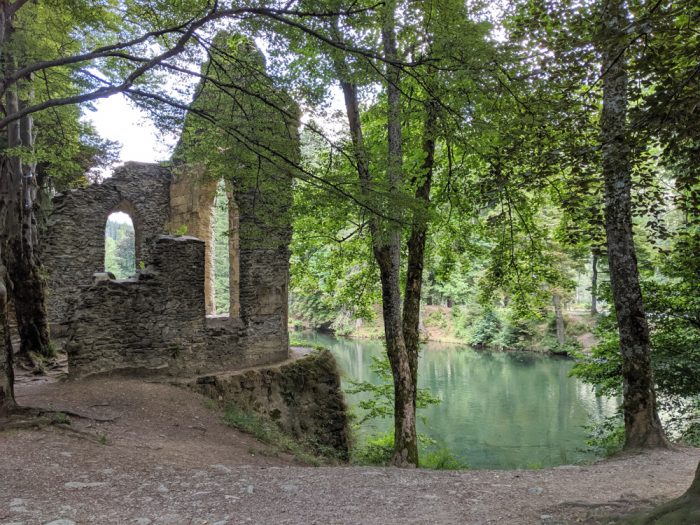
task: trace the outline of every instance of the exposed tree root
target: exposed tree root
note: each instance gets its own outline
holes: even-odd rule
[[[658,507],[649,512],[642,514],[633,516],[620,523],[627,525],[696,525],[700,524],[700,465],[699,465],[693,482],[690,488],[680,497]]]
[[[18,407],[10,413],[0,417],[0,431],[18,429],[41,428],[53,425],[57,425],[66,426],[70,424],[69,416],[70,417],[98,422],[114,422],[119,417],[105,418],[89,416],[66,410],[51,410],[42,408],[22,407]]]

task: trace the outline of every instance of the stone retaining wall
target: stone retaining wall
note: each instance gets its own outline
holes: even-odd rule
[[[320,451],[332,449],[340,459],[349,459],[349,436],[347,412],[340,386],[340,378],[335,360],[327,349],[272,367],[259,368],[232,373],[203,376],[186,384],[191,389],[224,404],[230,403],[243,412],[252,413],[276,423],[281,430],[315,447]]]

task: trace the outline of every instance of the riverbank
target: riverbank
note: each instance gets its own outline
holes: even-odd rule
[[[557,343],[553,321],[546,317],[540,320],[531,320],[513,323],[505,313],[494,310],[476,315],[472,313],[466,314],[461,307],[451,307],[436,305],[423,305],[420,330],[422,339],[427,342],[434,342],[467,345],[495,350],[524,350],[545,353],[566,353],[568,349],[560,347]],[[325,322],[319,327],[309,320],[292,314],[290,318],[290,331],[311,330],[321,330],[336,336],[354,339],[383,340],[384,334],[381,308],[377,304],[373,309],[375,314],[371,320],[347,318],[337,319],[332,322]],[[597,342],[593,332],[597,320],[584,310],[570,310],[563,313],[566,344],[572,349],[588,352]]]
[[[495,524],[614,523],[619,516],[678,496],[689,486],[700,455],[700,449],[684,448],[614,458],[591,465],[532,470],[435,471],[353,467],[309,467],[297,464],[290,457],[266,455],[264,444],[221,423],[222,414],[199,395],[168,385],[113,379],[63,383],[25,383],[18,388],[19,401],[26,405],[52,407],[90,416],[94,419],[74,419],[69,430],[50,427],[43,429],[0,432],[0,450],[4,451],[0,469],[0,522],[32,524],[131,523],[144,525],[187,524],[298,524],[315,523],[351,524],[449,524]]]

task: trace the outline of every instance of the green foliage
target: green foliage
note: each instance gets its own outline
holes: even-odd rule
[[[372,363],[369,369],[380,378],[381,382],[376,385],[370,382],[351,382],[350,387],[345,390],[347,394],[368,394],[372,397],[360,401],[359,406],[364,412],[361,418],[357,421],[357,425],[379,418],[393,417],[394,411],[394,387],[389,360],[385,355],[380,358],[372,356]],[[432,405],[440,403],[440,398],[433,395],[428,389],[418,387],[416,398],[416,408],[420,409]]]
[[[685,244],[676,244],[677,248],[672,257],[666,257],[661,267],[666,273],[658,272],[642,280],[642,288],[651,331],[652,363],[660,406],[669,414],[667,428],[676,438],[691,430],[697,409],[697,400],[700,396],[700,300],[695,292],[700,287],[700,255],[686,248],[692,246],[697,232],[684,232],[680,238]],[[599,318],[598,335],[601,343],[594,348],[590,356],[582,356],[573,370],[573,374],[596,386],[603,395],[619,395],[622,389],[621,362],[615,317],[613,313]],[[602,291],[609,297],[609,288]]]
[[[624,424],[621,415],[609,417],[600,422],[594,423],[588,426],[589,436],[586,441],[586,445],[588,449],[598,456],[606,457],[611,456],[622,450],[625,439],[625,433]]]
[[[52,422],[53,424],[57,424],[70,425],[71,423],[70,419],[67,414],[66,414],[62,412],[58,411],[52,413]]]
[[[387,465],[392,457],[394,446],[394,437],[393,432],[375,435],[370,438],[360,447],[353,448],[352,457],[354,462],[363,465]]]
[[[422,454],[420,467],[423,468],[437,470],[463,470],[468,468],[468,465],[454,456],[448,448],[442,447],[433,450],[429,450]]]
[[[536,340],[537,334],[536,320],[531,319],[521,319],[513,316],[505,315],[502,324],[501,329],[495,336],[492,342],[493,346],[503,349],[520,350],[532,350]],[[548,347],[540,344],[540,346]]]
[[[213,226],[214,258],[214,286],[215,312],[218,314],[224,314],[229,312],[230,306],[230,263],[229,234],[230,236],[228,201],[223,181],[222,180],[218,186],[214,204],[214,222]]]
[[[135,234],[132,223],[118,222],[108,218],[105,231],[105,271],[112,272],[117,279],[125,279],[131,276],[135,273]]]
[[[179,237],[183,236],[186,236],[188,232],[188,225],[186,224],[182,224],[174,233],[174,235]]]
[[[439,310],[435,310],[426,316],[425,321],[428,324],[440,328],[447,328],[448,322],[445,316],[445,313]]]
[[[491,345],[500,331],[502,324],[501,320],[493,309],[487,308],[474,324],[472,324],[467,334],[466,341],[469,345],[477,347],[485,347]]]
[[[374,435],[369,438],[360,446],[353,449],[352,454],[352,461],[357,464],[366,465],[383,466],[389,464],[394,450],[394,435],[392,431],[380,434]],[[433,441],[419,434],[420,458],[420,468],[439,470],[460,470],[467,469],[468,465],[457,458],[446,447],[436,447]]]

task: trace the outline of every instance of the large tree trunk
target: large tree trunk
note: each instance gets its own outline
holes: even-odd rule
[[[401,306],[400,274],[401,227],[399,221],[381,220],[376,214],[369,219],[369,227],[372,239],[374,257],[379,267],[382,290],[382,311],[385,329],[385,339],[392,372],[394,388],[394,452],[391,462],[397,466],[418,466],[418,456],[416,425],[416,381],[404,339]],[[374,202],[369,165],[369,156],[364,144],[356,85],[351,81],[343,58],[337,54],[334,58],[334,65],[343,92],[356,166],[363,196],[370,202]],[[399,71],[395,66],[387,66],[388,107],[387,129],[388,135],[387,180],[391,196],[401,191],[402,163],[402,143],[400,113]],[[396,59],[396,46],[394,30],[394,6],[391,2],[385,8],[382,27],[382,39],[388,60]],[[390,204],[382,209],[389,209]]]
[[[13,362],[13,351],[10,338],[8,308],[10,293],[12,287],[6,269],[8,233],[19,228],[16,211],[20,194],[20,181],[19,158],[9,157],[4,150],[0,156],[0,372],[0,413],[6,413],[15,408]],[[0,43],[6,44],[11,34],[11,14],[8,6],[4,1],[0,6]],[[18,123],[11,123],[5,130],[4,144],[6,148],[17,146],[20,142],[20,131]],[[18,107],[16,93],[9,89],[5,101],[5,111],[10,112]],[[9,53],[5,50],[0,58],[3,62],[3,71],[7,72],[11,64],[7,62]]]
[[[591,287],[591,307],[590,312],[593,317],[598,314],[597,306],[598,284],[598,257],[597,253],[593,250],[591,261],[592,266]]]
[[[30,352],[41,355],[50,355],[50,344],[45,302],[45,286],[37,253],[38,243],[38,233],[35,215],[35,203],[38,193],[35,163],[27,159],[23,160],[12,149],[22,148],[28,152],[33,152],[33,120],[31,116],[25,117],[6,126],[7,135],[6,146],[10,151],[8,161],[3,163],[1,176],[6,178],[8,196],[6,222],[3,232],[3,260],[10,280],[13,284],[11,292],[21,342],[19,353],[28,356]],[[13,54],[16,50],[11,44],[13,32],[13,16],[17,3],[9,6],[2,2],[3,29],[0,41],[3,45],[3,73],[6,77],[12,75],[17,66],[17,57]],[[7,90],[5,100],[5,116],[15,114],[23,108],[18,93],[18,85],[14,84]],[[24,95],[30,101],[32,97],[32,89],[24,89]],[[30,84],[23,86],[30,88]]]
[[[623,0],[603,0],[605,28],[603,43],[603,107],[601,117],[601,132],[603,172],[605,187],[605,223],[611,284],[617,317],[622,363],[623,387],[623,407],[625,426],[625,448],[647,448],[668,446],[657,412],[650,357],[649,331],[643,305],[632,230],[630,150],[627,133],[627,76],[623,29],[628,24]]]
[[[5,166],[11,160],[1,155],[0,160],[0,416],[9,413],[16,407],[14,391],[13,353],[9,323],[9,315],[8,308],[10,284],[4,263],[6,243],[7,211],[11,208],[12,196],[9,188],[11,181]]]
[[[375,238],[374,253],[382,275],[383,305],[387,351],[392,368],[394,383],[394,408],[395,436],[392,462],[396,467],[418,466],[418,452],[416,426],[416,390],[417,386],[416,367],[412,363],[418,359],[409,355],[404,338],[401,308],[400,273],[401,233],[402,228],[400,222],[387,220],[379,238]],[[395,64],[398,60],[395,26],[396,0],[387,0],[382,11],[382,23],[381,34],[386,67],[387,105],[387,178],[389,185],[390,199],[401,192],[403,173],[403,160],[401,118],[400,71]],[[388,209],[396,204],[389,203]]]
[[[403,331],[405,343],[410,360],[411,372],[417,386],[417,370],[420,341],[421,315],[421,302],[425,248],[428,231],[428,217],[431,185],[432,185],[437,129],[438,103],[433,99],[426,101],[423,135],[423,152],[425,157],[420,170],[420,176],[415,179],[416,186],[415,195],[417,208],[413,215],[411,233],[408,242],[408,252],[406,278],[403,308]],[[413,393],[417,393],[416,387]]]
[[[38,187],[35,163],[28,161],[20,161],[21,179],[21,199],[18,211],[20,215],[20,231],[10,239],[8,258],[10,264],[8,268],[13,284],[13,298],[18,330],[21,342],[19,352],[23,355],[35,354],[48,356],[52,354],[45,301],[45,282],[42,276],[40,261],[37,254],[39,242],[35,208],[38,196]],[[20,144],[26,151],[33,151],[33,120],[30,115],[20,119]]]
[[[0,261],[0,415],[10,412],[16,407],[14,390],[13,356],[8,318],[8,310],[7,305],[8,297],[6,281],[6,272],[4,267]],[[0,218],[0,228],[4,221]]]
[[[382,309],[388,357],[391,365],[394,386],[395,408],[394,419],[395,437],[393,463],[398,466],[417,466],[418,459],[415,412],[416,385],[403,335],[400,288],[400,232],[389,230],[388,235],[382,229],[378,218],[375,214],[369,221],[374,257],[379,267],[382,290]],[[341,80],[341,86],[344,95],[356,165],[363,195],[369,199],[371,195],[371,179],[369,169],[369,158],[364,144],[356,86],[352,83]],[[339,69],[340,77],[344,78],[342,69]]]

